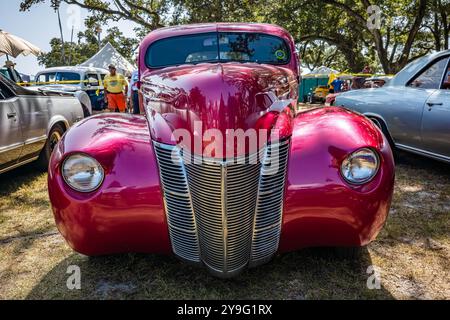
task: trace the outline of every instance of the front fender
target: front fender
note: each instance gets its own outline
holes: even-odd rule
[[[61,115],[56,115],[52,116],[48,123],[46,131],[46,133],[47,137],[50,133],[50,132],[54,125],[58,124],[56,123],[60,123],[64,124],[64,129],[67,130],[69,129],[70,125],[69,121],[63,116]]]
[[[146,121],[143,116],[114,114],[95,116],[84,120],[69,130],[55,149],[50,162],[48,182],[50,200],[58,229],[74,250],[87,255],[99,255],[128,252],[171,253],[168,231],[164,210],[157,165]],[[96,159],[104,168],[105,178],[100,188],[94,192],[82,193],[72,190],[64,181],[61,175],[61,167],[64,160],[73,153],[84,153]]]
[[[384,224],[388,214],[393,193],[394,179],[394,161],[389,144],[379,129],[367,118],[342,108],[332,107],[317,109],[299,114],[294,121],[294,126],[287,177],[287,182],[280,251],[289,251],[311,246],[363,246],[374,240]],[[340,173],[340,166],[347,155],[365,146],[377,151],[380,157],[380,168],[375,178],[365,185],[353,186],[344,181]]]
[[[74,95],[87,110],[89,113],[89,115],[92,115],[92,106],[91,101],[88,94],[85,92],[80,90],[75,92]]]

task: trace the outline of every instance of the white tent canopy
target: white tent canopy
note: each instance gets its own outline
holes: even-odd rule
[[[124,74],[128,73],[132,73],[136,68],[126,59],[108,42],[101,50],[92,57],[83,63],[78,66],[102,68],[107,69],[110,64],[114,64],[116,67],[118,72]]]
[[[310,74],[323,74],[325,75],[334,74],[332,73],[337,74],[340,72],[338,71],[325,66],[321,66],[313,70]]]

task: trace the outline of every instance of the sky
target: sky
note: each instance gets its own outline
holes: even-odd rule
[[[50,1],[34,6],[30,12],[19,12],[21,0],[0,0],[2,11],[0,18],[0,29],[20,37],[39,47],[42,51],[50,51],[50,40],[55,37],[60,37],[57,15],[49,5]],[[76,32],[85,30],[84,23],[84,19],[88,14],[87,10],[76,7],[63,4],[60,9],[61,18],[65,41],[70,41],[72,25],[75,26],[74,37],[76,40]],[[37,58],[32,55],[27,56],[19,56],[17,59],[9,58],[18,64],[16,67],[19,72],[26,74],[33,75],[45,68],[38,64]],[[112,23],[107,27],[118,26],[125,36],[130,37],[135,37],[135,33],[132,29],[136,26],[133,22],[121,21],[116,23]],[[2,67],[7,58],[3,55],[0,59],[0,67]],[[102,29],[106,30],[107,26]]]

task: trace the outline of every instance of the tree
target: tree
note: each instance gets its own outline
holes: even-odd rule
[[[161,21],[163,14],[167,13],[169,8],[168,1],[162,0],[114,0],[110,1],[100,0],[51,0],[51,4],[63,2],[70,4],[76,5],[87,10],[95,15],[98,20],[105,23],[109,20],[117,21],[122,19],[132,21],[146,29],[151,30],[164,26],[164,23]],[[23,0],[20,6],[20,10],[23,11],[30,10],[34,5],[47,2],[46,0]]]
[[[364,65],[369,64],[375,69],[389,73],[395,73],[410,61],[426,54],[432,50],[441,50],[449,47],[449,24],[450,0],[318,0],[313,2],[308,0],[228,0],[135,0],[51,0],[51,2],[64,2],[77,5],[88,10],[91,14],[91,21],[106,23],[110,21],[126,20],[133,21],[140,26],[136,29],[139,38],[158,27],[174,24],[217,21],[232,22],[265,22],[278,24],[290,31],[303,53],[304,63],[314,67],[318,64],[329,64],[342,70],[347,69],[356,72],[361,71]],[[374,28],[368,23],[372,18],[374,4],[380,9],[381,25]],[[22,0],[21,10],[29,10],[36,4],[47,0]]]
[[[450,0],[432,0],[430,4],[430,10],[428,10],[425,20],[425,28],[431,32],[434,42],[434,46],[437,51],[449,49],[450,25]]]
[[[70,55],[70,65],[76,65],[84,62],[98,52],[99,46],[104,46],[109,42],[126,58],[130,61],[133,61],[134,56],[134,52],[140,42],[136,39],[125,38],[117,27],[114,27],[107,30],[107,34],[99,44],[95,33],[92,29],[88,29],[84,32],[79,32],[77,43],[64,42],[64,47],[66,55]],[[67,65],[61,57],[62,47],[61,39],[55,38],[50,41],[51,49],[48,53],[44,53],[37,57],[40,64],[48,68],[51,67]]]

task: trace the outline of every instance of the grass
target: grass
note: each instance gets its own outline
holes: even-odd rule
[[[222,280],[210,277],[204,269],[190,266],[171,257],[153,255],[131,254],[94,258],[90,258],[74,253],[56,231],[48,200],[46,185],[46,174],[39,173],[30,165],[0,176],[0,299],[220,299],[437,299],[450,299],[450,222],[450,166],[427,159],[401,153],[397,165],[396,188],[389,220],[377,240],[356,260],[340,260],[326,249],[308,249],[279,256],[267,265],[249,270],[236,279]],[[82,290],[67,290],[67,268],[72,265],[80,266],[82,274]],[[366,271],[369,265],[376,265],[381,272],[381,290],[369,290],[366,285],[368,275]]]

